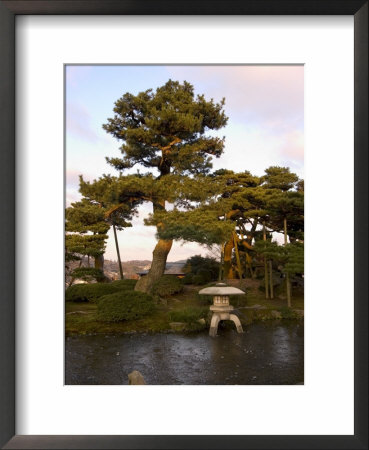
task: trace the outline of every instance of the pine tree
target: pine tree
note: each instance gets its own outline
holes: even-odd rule
[[[105,176],[97,182],[87,183],[83,180],[83,176],[80,176],[80,191],[87,200],[99,206],[103,212],[103,217],[107,224],[113,228],[114,239],[115,243],[120,274],[121,279],[123,279],[123,271],[118,241],[117,232],[132,226],[131,222],[132,218],[137,212],[137,206],[141,203],[130,197],[123,199],[117,197],[113,187],[113,177]]]
[[[150,89],[135,95],[127,92],[115,103],[114,114],[103,127],[109,133],[124,143],[120,148],[123,158],[107,158],[108,163],[121,172],[136,165],[155,171],[155,180],[150,174],[144,175],[148,182],[141,196],[136,197],[137,201],[152,201],[154,211],[165,211],[167,202],[173,200],[170,175],[179,176],[205,174],[211,169],[211,156],[219,157],[223,151],[224,139],[206,135],[207,131],[220,129],[226,125],[227,118],[223,110],[224,99],[215,104],[212,99],[208,102],[202,94],[195,97],[193,85],[185,81],[183,84],[171,80],[154,91]],[[172,240],[159,238],[153,253],[153,260],[149,273],[138,281],[135,290],[149,292],[155,281],[159,279],[164,271],[168,254],[172,245]],[[157,232],[165,230],[165,223],[157,222]],[[157,189],[155,182],[161,183],[161,189]],[[151,183],[153,188],[151,192],[148,188]]]
[[[265,224],[266,229],[265,234],[270,240],[272,231],[284,232],[284,217],[286,213],[290,222],[303,233],[303,195],[300,191],[290,190],[295,188],[298,177],[290,173],[288,168],[273,167],[266,170],[266,177],[255,177],[247,171],[238,173],[228,170],[219,170],[206,177],[193,179],[198,187],[197,198],[198,203],[187,211],[174,210],[169,212],[158,211],[146,222],[152,226],[165,221],[166,227],[157,234],[163,239],[182,239],[186,241],[194,241],[204,245],[221,244],[223,248],[222,257],[224,278],[234,278],[236,274],[233,269],[232,259],[233,251],[237,262],[236,269],[240,278],[244,275],[241,266],[240,252],[244,253],[248,265],[252,274],[251,260],[251,254],[255,254],[252,243],[260,232],[257,228]],[[177,192],[177,197],[189,198],[189,194]],[[268,281],[268,266],[266,258],[265,263],[265,277]],[[189,180],[183,182],[179,185],[183,192]],[[194,192],[196,186],[192,186],[188,191]],[[292,232],[292,226],[289,230],[290,242]],[[201,201],[201,193],[205,196]]]
[[[73,203],[70,207],[66,209],[66,223],[65,227],[66,231],[65,241],[66,255],[66,261],[76,260],[80,260],[79,268],[71,273],[72,278],[71,285],[76,278],[90,279],[94,278],[100,281],[104,278],[103,269],[101,262],[102,255],[104,254],[109,226],[106,221],[104,215],[104,210],[96,204],[85,198],[78,202]],[[95,268],[82,268],[82,260],[84,256],[95,258]]]

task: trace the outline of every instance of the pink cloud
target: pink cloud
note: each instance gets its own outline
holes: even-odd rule
[[[303,136],[302,132],[296,130],[288,133],[283,136],[283,142],[280,149],[281,156],[289,158],[290,160],[302,163],[304,158],[304,143]]]
[[[206,94],[214,97],[217,101],[224,96],[226,100],[226,111],[232,120],[242,121],[244,124],[258,122],[273,129],[286,129],[292,126],[302,127],[304,102],[304,68],[300,65],[289,66],[285,65],[233,65],[235,66],[226,65],[224,66],[173,66],[168,69],[174,76],[184,79],[197,85],[199,81],[205,85]]]

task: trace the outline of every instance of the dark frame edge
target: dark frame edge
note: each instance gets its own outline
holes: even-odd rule
[[[2,205],[6,205],[8,214],[0,217],[0,247],[4,254],[0,261],[0,290],[2,298],[0,304],[0,346],[1,354],[0,367],[3,373],[0,385],[0,444],[6,449],[93,449],[97,448],[126,449],[219,449],[223,448],[288,449],[368,449],[368,303],[368,212],[366,206],[368,202],[368,30],[368,2],[359,1],[353,2],[345,1],[345,14],[355,14],[355,173],[355,349],[355,436],[174,436],[46,436],[15,436],[15,236],[15,37],[15,14],[35,14],[31,7],[32,3],[45,6],[44,10],[38,10],[37,14],[51,14],[47,6],[51,1],[39,2],[4,2],[0,0],[0,94],[2,105],[0,113],[0,200]],[[329,6],[326,12],[322,12],[316,7],[315,14],[343,14]],[[305,5],[300,12],[314,14],[314,9],[302,0]],[[147,11],[133,12],[134,8],[127,6],[126,14],[151,14]],[[58,5],[71,6],[71,2],[57,0]],[[263,14],[276,13],[266,7]],[[27,12],[18,7],[27,4]],[[17,11],[12,7],[17,4]],[[52,11],[57,14],[62,12]]]
[[[0,247],[2,254],[0,261],[0,349],[1,353],[0,370],[3,374],[0,386],[0,446],[15,434],[15,175],[15,81],[14,77],[15,71],[15,62],[14,15],[0,2],[0,106],[0,204],[5,206],[4,210],[0,217]]]
[[[155,449],[168,450],[221,450],[225,449],[236,450],[246,449],[261,450],[308,450],[312,449],[321,450],[344,450],[348,449],[359,450],[367,448],[355,436],[270,436],[252,436],[238,435],[228,436],[186,435],[182,436],[144,435],[116,435],[112,436],[102,435],[49,436],[45,435],[35,436],[14,436],[3,449],[92,449],[151,450]]]
[[[136,15],[243,15],[257,15],[261,14],[284,15],[314,14],[327,15],[334,14],[338,15],[353,14],[364,4],[366,0],[299,0],[249,0],[245,1],[235,0],[230,0],[226,2],[222,0],[190,0],[173,2],[172,0],[90,0],[2,0],[16,14],[55,14],[96,15],[113,14]]]
[[[368,262],[368,199],[368,73],[368,1],[356,13],[354,17],[354,115],[355,119],[354,136],[354,166],[355,170],[354,187],[354,265],[355,269],[354,276],[354,320],[355,326],[354,339],[355,343],[354,354],[355,367],[354,390],[355,407],[354,418],[356,438],[363,444],[364,448],[368,449],[368,303],[368,275],[369,271]]]

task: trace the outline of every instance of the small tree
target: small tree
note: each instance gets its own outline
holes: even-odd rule
[[[80,176],[80,191],[84,194],[86,199],[104,210],[104,219],[113,229],[114,239],[116,248],[118,264],[120,273],[120,279],[124,278],[117,234],[116,232],[132,226],[131,222],[133,215],[137,213],[137,207],[139,203],[130,197],[124,199],[117,197],[116,192],[112,189],[113,177],[105,176],[97,182],[96,180],[91,184],[84,181],[82,176]]]
[[[79,260],[80,262],[78,269],[71,273],[71,285],[76,278],[81,278],[87,280],[91,279],[104,280],[103,269],[101,265],[101,257],[104,254],[109,226],[106,222],[104,216],[104,211],[97,205],[87,199],[82,199],[80,202],[72,203],[71,207],[66,209],[66,234],[65,238],[66,256],[66,261]],[[82,262],[83,257],[93,257],[95,260],[95,268],[81,270]]]
[[[272,260],[282,265],[282,270],[286,278],[287,300],[287,306],[291,308],[291,285],[288,289],[287,283],[290,283],[290,277],[297,274],[302,275],[304,272],[304,247],[302,243],[298,243],[279,245],[275,242],[259,240],[255,244],[255,251],[264,257]]]

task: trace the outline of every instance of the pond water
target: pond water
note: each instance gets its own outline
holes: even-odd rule
[[[302,321],[280,321],[257,322],[246,327],[244,334],[238,334],[232,329],[219,329],[217,338],[210,338],[207,332],[191,334],[139,334],[116,336],[105,336],[101,335],[68,337],[66,341],[65,376],[65,384],[100,385],[115,385],[128,384],[128,374],[134,370],[141,372],[147,384],[164,385],[189,385],[260,384],[265,385],[302,384],[304,379],[304,329]]]

